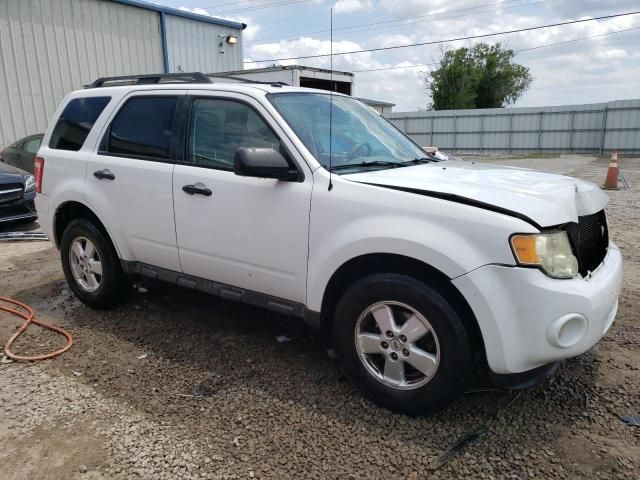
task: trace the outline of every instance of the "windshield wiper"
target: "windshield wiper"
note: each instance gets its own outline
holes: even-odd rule
[[[431,163],[435,163],[439,161],[437,159],[429,157],[419,157],[401,163],[406,164],[412,164]]]
[[[405,166],[405,162],[382,161],[376,160],[378,161],[365,161],[358,163],[352,163],[337,165],[332,166],[331,170],[339,170],[353,168],[362,168],[382,166],[390,166],[395,168]]]

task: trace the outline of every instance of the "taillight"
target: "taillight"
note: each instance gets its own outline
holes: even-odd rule
[[[35,157],[34,164],[34,173],[36,184],[36,193],[42,193],[42,183],[44,168],[44,164],[45,160],[41,157]]]

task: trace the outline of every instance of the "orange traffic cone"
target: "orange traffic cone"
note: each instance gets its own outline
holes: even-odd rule
[[[618,190],[618,178],[619,174],[618,165],[618,150],[613,150],[608,170],[604,184],[603,188],[607,190]]]

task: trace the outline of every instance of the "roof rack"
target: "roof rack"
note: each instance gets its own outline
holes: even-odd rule
[[[238,81],[238,83],[259,83],[245,78],[232,76],[232,75],[219,74],[213,73],[209,73],[204,75],[208,77],[213,78],[230,79],[236,81]]]
[[[211,79],[206,75],[200,72],[191,72],[189,73],[170,73],[120,76],[106,77],[99,78],[84,88],[98,88],[108,86],[131,85],[156,84],[165,83],[213,83]]]
[[[262,81],[249,79],[229,74],[223,74],[209,73],[204,75],[208,77],[217,78],[230,79],[242,83],[259,84],[275,86],[290,86],[287,83],[279,81]]]
[[[273,82],[253,80],[236,76],[230,75],[210,73],[211,74],[204,74],[200,72],[182,72],[178,73],[167,73],[103,77],[99,78],[89,85],[85,85],[84,88],[97,88],[113,86],[136,85],[161,84],[206,83],[214,83],[212,78],[226,79],[240,83],[257,84],[262,84],[276,86],[288,86],[288,84],[283,82]]]

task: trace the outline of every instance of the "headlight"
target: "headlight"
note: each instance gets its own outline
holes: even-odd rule
[[[574,278],[578,273],[578,261],[574,255],[566,232],[562,231],[555,231],[550,233],[530,234],[518,234],[511,237],[511,245],[517,262],[521,265],[539,266],[547,275],[556,278]]]
[[[36,185],[35,178],[33,175],[27,175],[29,176],[25,176],[25,192],[29,192],[34,190]]]

